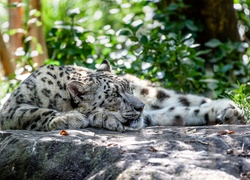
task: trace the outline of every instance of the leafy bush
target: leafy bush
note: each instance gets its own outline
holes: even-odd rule
[[[231,42],[223,43],[216,39],[213,39],[206,43],[207,47],[211,49],[211,53],[207,55],[209,66],[211,69],[211,73],[210,71],[211,77],[215,80],[216,80],[214,84],[212,89],[217,93],[217,95],[225,94],[224,92],[228,89],[233,90],[231,89],[238,88],[238,82],[242,83],[244,84],[248,82],[249,72],[249,62],[246,62],[242,59],[247,55],[243,55],[248,45],[247,44],[243,42],[239,42],[233,43]]]
[[[165,10],[159,10],[155,3],[142,1],[143,2],[130,2],[130,10],[122,8],[123,4],[106,2],[110,5],[109,12],[103,10],[102,14],[109,14],[108,18],[102,26],[100,21],[96,21],[97,27],[102,27],[97,31],[82,28],[90,23],[86,21],[82,24],[78,16],[84,14],[73,6],[71,10],[67,3],[67,12],[73,12],[73,15],[67,14],[68,18],[53,27],[48,34],[48,47],[51,59],[58,61],[62,64],[70,64],[74,63],[93,68],[95,64],[106,58],[110,60],[118,67],[117,72],[120,73],[124,72],[138,75],[142,78],[146,78],[154,82],[160,82],[163,86],[185,92],[190,92],[204,94],[208,92],[212,92],[214,97],[221,95],[228,89],[237,87],[236,82],[246,83],[247,79],[243,77],[249,77],[247,64],[239,61],[246,47],[244,43],[223,43],[218,40],[213,39],[206,43],[206,49],[202,48],[195,42],[196,34],[201,29],[200,25],[192,20],[185,17],[179,12],[188,7],[180,0],[175,3],[170,4]],[[115,16],[119,14],[121,20],[119,21]],[[133,7],[144,7],[142,8],[135,8]]]
[[[58,61],[60,65],[76,63],[77,64],[81,64],[86,61],[87,57],[90,55],[93,50],[93,44],[86,42],[86,32],[84,32],[83,28],[82,28],[78,26],[70,26],[62,24],[62,25],[52,28],[48,36],[49,36],[47,40],[48,48],[50,59],[47,63],[52,61]]]

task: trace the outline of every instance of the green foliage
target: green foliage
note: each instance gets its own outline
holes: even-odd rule
[[[200,31],[202,30],[202,26],[198,23],[193,21],[192,19],[188,19],[183,13],[189,6],[183,3],[183,0],[178,0],[175,2],[173,2],[169,4],[166,8],[162,7],[158,7],[162,4],[159,4],[159,5],[155,12],[154,18],[152,19],[157,21],[162,22],[163,28],[161,28],[161,32],[166,33],[164,34],[171,32],[180,32],[180,31],[184,34],[192,33],[195,38],[196,36],[196,32]]]
[[[194,43],[194,39],[190,33],[183,37],[180,34],[170,33],[167,35],[159,34],[156,29],[155,33],[151,33],[151,36],[142,35],[140,38],[136,39],[136,44],[131,46],[130,50],[135,52],[137,55],[137,60],[132,63],[132,67],[137,67],[136,69],[132,68],[124,71],[129,73],[138,74],[140,72],[141,77],[148,79],[155,82],[161,82],[165,87],[174,89],[186,92],[193,90],[193,92],[204,93],[204,92],[199,91],[204,89],[203,84],[200,80],[202,78],[205,71],[204,66],[205,60],[200,56],[204,53],[206,53],[209,51],[198,51],[195,49],[198,45]]]
[[[213,84],[213,88],[212,89],[218,96],[222,94],[228,89],[232,89],[238,86],[237,82],[246,83],[249,81],[249,62],[244,62],[243,58],[249,58],[245,56],[247,55],[243,55],[245,50],[249,46],[245,43],[241,42],[232,43],[232,42],[223,43],[216,39],[213,39],[208,42],[205,45],[212,50],[212,53],[207,55],[207,57],[209,60],[209,65],[211,69],[210,76],[217,81]]]
[[[128,40],[124,43],[128,46],[128,52],[130,59],[123,57],[124,64],[128,61],[132,64],[130,69],[126,68],[125,72],[140,75],[142,79],[143,77],[155,82],[161,82],[166,87],[183,91],[202,92],[204,91],[203,86],[200,80],[204,73],[204,64],[205,60],[201,56],[209,51],[197,51],[196,49],[199,45],[195,43],[194,37],[195,33],[198,29],[192,20],[187,19],[179,12],[187,7],[181,0],[177,3],[170,4],[165,10],[161,11],[154,6],[155,4],[150,3],[146,5],[147,9],[153,13],[152,20],[147,22],[143,19],[146,15],[141,17],[141,22],[137,26],[133,26],[133,23],[123,25],[128,29],[122,29],[119,34],[121,36],[127,36]],[[174,32],[180,32],[178,33],[172,33]]]
[[[250,20],[249,16],[250,8],[250,1],[248,0],[234,0],[234,4],[238,21],[239,30],[242,37],[245,41],[249,42],[250,32],[249,28],[250,26]]]
[[[20,83],[20,81],[18,80],[10,80],[12,81],[2,80],[4,81],[0,81],[0,85],[1,89],[0,94],[0,104],[1,106],[4,101],[5,103],[5,101],[8,96],[6,98],[6,94],[7,94],[11,95],[9,94],[15,90]]]
[[[78,64],[84,62],[86,62],[88,55],[92,54],[93,49],[93,45],[87,42],[86,41],[86,37],[88,33],[83,30],[84,29],[79,26],[71,25],[66,25],[62,24],[55,27],[50,30],[47,41],[48,43],[48,50],[50,58],[58,62],[63,65],[66,64],[70,64],[74,63]]]
[[[247,123],[249,123],[250,117],[250,83],[246,84],[239,84],[237,88],[231,91],[227,92],[227,97],[231,98],[239,107],[239,108],[243,110],[244,116],[245,119]]]

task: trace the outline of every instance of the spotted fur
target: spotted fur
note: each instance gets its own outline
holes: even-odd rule
[[[154,125],[163,126],[171,125],[178,126],[208,125],[220,123],[221,124],[239,124],[243,123],[243,113],[232,100],[226,99],[212,100],[203,96],[194,95],[190,94],[185,94],[179,93],[175,91],[162,88],[157,86],[146,80],[141,80],[131,75],[125,75],[126,78],[130,80],[134,90],[133,91],[135,96],[142,101],[145,105],[140,121],[135,122],[133,126],[142,128],[146,126],[156,126]]]
[[[124,126],[130,126],[138,128],[142,128],[146,126],[163,125],[174,125],[178,126],[189,125],[204,125],[217,123],[218,121],[222,123],[239,123],[242,118],[242,112],[232,101],[225,99],[214,101],[201,96],[180,94],[154,85],[147,81],[142,80],[130,75],[119,77],[112,73],[112,69],[108,61],[104,60],[100,66],[96,71],[81,67],[75,66],[57,66],[51,65],[43,66],[34,72],[13,92],[11,96],[3,106],[0,112],[0,129],[23,129],[48,131],[56,129],[77,129],[84,128],[89,126],[103,128],[116,131],[124,131]]]

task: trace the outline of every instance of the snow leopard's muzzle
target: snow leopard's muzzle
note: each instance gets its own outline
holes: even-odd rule
[[[121,104],[120,112],[122,117],[127,121],[122,123],[125,125],[130,125],[131,122],[138,119],[141,115],[145,105],[144,104],[143,102],[142,102],[133,95],[126,93],[123,96],[123,102]]]

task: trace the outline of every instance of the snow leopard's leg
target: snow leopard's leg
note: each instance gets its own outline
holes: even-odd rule
[[[121,120],[123,119],[121,115],[118,113],[112,112],[101,111],[94,113],[90,115],[89,115],[88,119],[89,117],[90,126],[95,127],[101,128],[105,128],[109,130],[117,131],[122,132],[125,130],[124,126],[122,124]]]
[[[221,99],[217,100],[214,100],[207,104],[204,104],[200,107],[203,108],[211,107],[215,110],[216,114],[216,120],[218,123],[227,124],[241,124],[245,123],[244,121],[243,112],[232,100],[226,99]]]
[[[144,122],[145,126],[169,126],[167,125],[174,126],[197,125],[204,125],[213,124],[211,123],[216,121],[216,116],[215,112],[213,108],[206,108],[200,109],[200,107],[169,107],[171,108],[166,108],[158,110],[146,111],[144,112],[142,117]]]
[[[242,117],[242,112],[232,101],[225,99],[219,100],[209,102],[196,107],[185,107],[181,106],[173,107],[169,107],[162,109],[158,110],[146,111],[144,112],[142,117],[144,126],[153,126],[157,125],[162,126],[170,125],[177,126],[181,126],[204,125],[209,125],[219,123],[234,124],[238,124],[242,123],[243,118]]]
[[[83,128],[88,126],[89,122],[84,115],[76,111],[63,112],[59,112],[53,109],[42,108],[34,106],[27,104],[20,104],[13,107],[6,109],[2,109],[0,120],[1,122],[1,130],[10,129],[21,129],[36,130],[47,131],[57,129],[78,129]]]

